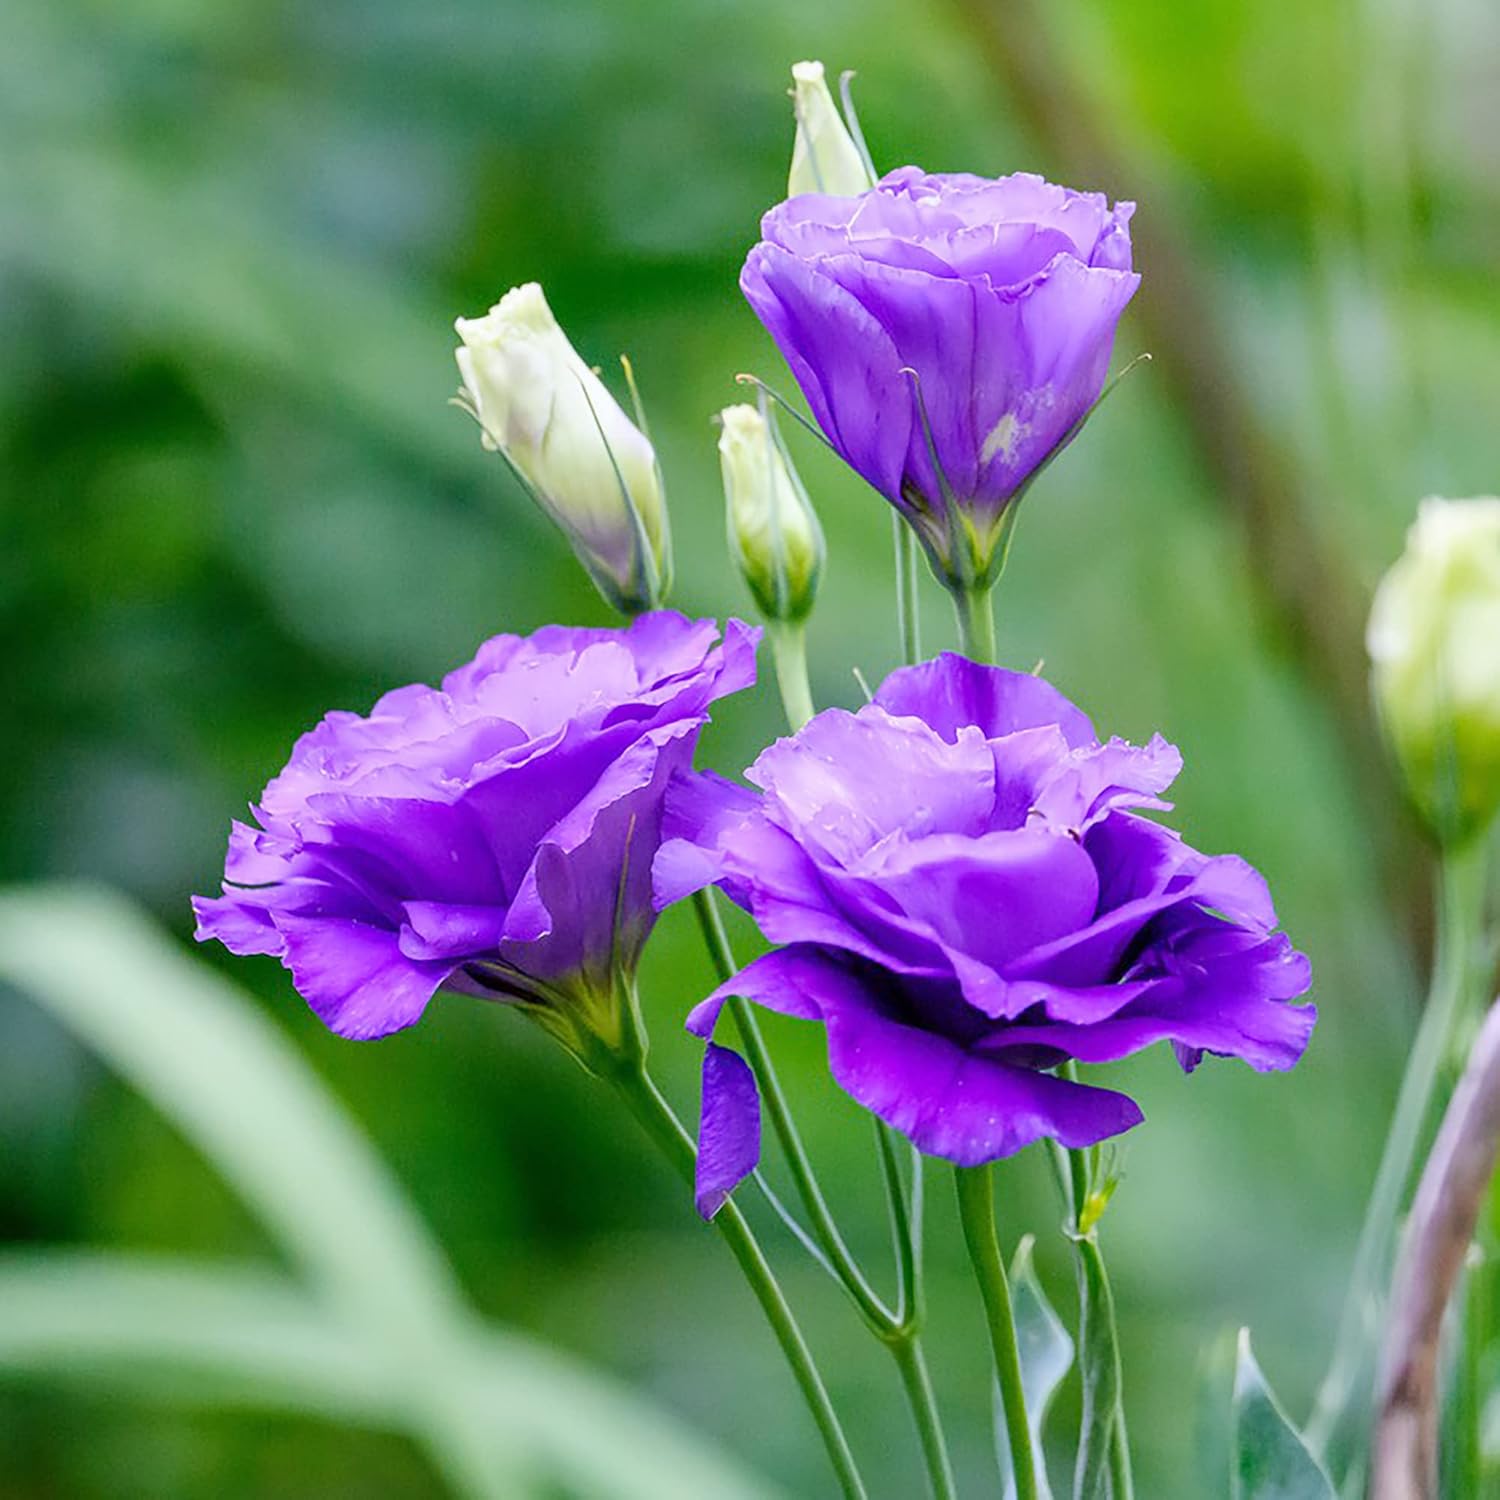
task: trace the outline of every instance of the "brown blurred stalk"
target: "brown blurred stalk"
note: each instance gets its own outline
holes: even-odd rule
[[[1367,601],[1344,561],[1306,520],[1317,500],[1307,493],[1307,480],[1242,385],[1211,282],[1188,228],[1174,211],[1172,187],[1144,160],[1134,159],[1074,73],[1051,31],[1055,21],[1038,0],[952,0],[1013,109],[1067,181],[1139,200],[1144,207],[1131,228],[1143,277],[1135,314],[1158,371],[1242,537],[1252,577],[1282,644],[1313,694],[1324,702],[1339,733],[1391,910],[1417,953],[1425,953],[1430,935],[1425,897],[1430,859],[1403,807],[1385,758],[1368,697],[1363,632]]]
[[[1406,1240],[1393,1285],[1377,1390],[1378,1414],[1372,1447],[1370,1500],[1438,1500],[1438,1371],[1444,1313],[1462,1270],[1500,1150],[1500,1001],[1490,1010],[1453,1097],[1421,1179],[1408,1223]]]

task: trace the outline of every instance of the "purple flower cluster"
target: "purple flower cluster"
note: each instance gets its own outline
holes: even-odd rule
[[[1010,1154],[1042,1136],[1083,1147],[1133,1127],[1142,1113],[1127,1095],[1057,1076],[1060,1063],[1108,1063],[1166,1039],[1190,1072],[1207,1052],[1240,1057],[1259,1070],[1290,1068],[1304,1052],[1316,1011],[1286,1004],[1309,987],[1309,964],[1276,929],[1276,916],[1262,877],[1237,856],[1206,857],[1138,810],[1156,808],[1181,767],[1178,752],[1158,736],[1147,747],[1098,740],[1086,716],[1043,680],[949,656],[892,674],[869,705],[855,714],[831,709],[765,751],[747,774],[757,793],[704,773],[674,783],[654,875],[661,906],[708,884],[720,885],[780,947],[748,965],[692,1012],[688,1028],[707,1040],[729,995],[825,1025],[832,1075],[848,1093],[927,1152],[968,1166]],[[755,1162],[759,1128],[756,1092],[740,1059],[709,1042],[698,1188],[700,1208],[710,1214]]]
[[[940,571],[962,584],[993,568],[1003,515],[1028,478],[1074,434],[1103,387],[1118,319],[1137,287],[1128,226],[1135,205],[1062,188],[1027,173],[991,180],[963,174],[935,175],[905,166],[857,197],[798,195],[767,212],[740,279],[744,293],[783,353],[825,436],[844,459],[911,521]]]
[[[255,812],[260,828],[236,823],[231,831],[222,897],[195,900],[199,939],[218,939],[237,954],[275,954],[291,973],[298,990],[332,1031],[351,1038],[375,1038],[415,1023],[440,986],[529,1005],[555,1030],[608,1028],[617,1021],[616,971],[631,972],[654,919],[650,882],[666,785],[688,767],[709,703],[754,681],[757,631],[731,620],[720,643],[717,623],[660,611],[620,631],[548,627],[529,637],[497,636],[436,689],[415,684],[384,695],[369,716],[333,712],[299,740],[285,769],[266,787]]]

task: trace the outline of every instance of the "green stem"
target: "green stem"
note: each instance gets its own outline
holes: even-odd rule
[[[765,1109],[781,1147],[799,1195],[812,1222],[812,1232],[867,1323],[883,1336],[897,1321],[867,1281],[846,1245],[824,1196],[752,1008],[737,995],[728,1002]],[[722,983],[728,981],[737,970],[713,891],[704,889],[693,896],[695,911],[715,969]]]
[[[1444,853],[1440,864],[1436,945],[1431,987],[1403,1078],[1361,1232],[1332,1359],[1305,1434],[1315,1451],[1327,1454],[1351,1423],[1350,1451],[1359,1451],[1367,1419],[1365,1389],[1372,1375],[1380,1318],[1371,1311],[1380,1304],[1393,1261],[1397,1225],[1419,1149],[1435,1109],[1452,1085],[1452,1062],[1456,1040],[1474,1012],[1474,993],[1484,968],[1475,960],[1483,927],[1486,875],[1485,844],[1483,838]]]
[[[1123,1400],[1123,1360],[1114,1301],[1095,1225],[1084,1226],[1085,1210],[1096,1172],[1098,1147],[1065,1149],[1054,1141],[1052,1146],[1062,1192],[1069,1211],[1080,1288],[1079,1363],[1083,1367],[1085,1407],[1079,1429],[1087,1435],[1095,1418],[1088,1407],[1102,1398],[1115,1407],[1109,1422],[1107,1457],[1114,1500],[1133,1500],[1134,1486]],[[1077,1082],[1077,1064],[1068,1060],[1059,1071],[1068,1080]],[[1088,1460],[1091,1443],[1080,1442],[1080,1461]]]
[[[821,1435],[846,1500],[866,1500],[866,1490],[820,1374],[772,1270],[750,1228],[733,1201],[725,1203],[713,1220],[761,1305]],[[648,1074],[642,1060],[620,1066],[610,1075],[625,1101],[646,1132],[691,1187],[694,1181],[696,1152],[691,1138]]]
[[[891,1350],[901,1376],[903,1387],[916,1422],[933,1500],[957,1500],[955,1482],[932,1386],[920,1340],[912,1336],[891,1344]]]
[[[817,1242],[869,1329],[893,1352],[916,1423],[936,1500],[949,1500],[953,1493],[951,1468],[920,1342],[922,1303],[920,1292],[919,1214],[907,1212],[904,1195],[894,1212],[897,1229],[901,1292],[900,1309],[893,1313],[871,1286],[844,1241],[825,1198],[751,1007],[741,997],[734,997],[728,1002],[761,1096]],[[737,969],[712,891],[701,891],[694,898],[695,910],[717,974],[726,982]],[[882,1155],[882,1163],[888,1173],[894,1168]]]
[[[814,716],[814,708],[808,675],[805,626],[800,622],[766,621],[766,632],[772,646],[775,670],[783,706],[789,726],[795,732]]]
[[[993,584],[980,586],[970,585],[955,587],[952,591],[956,611],[961,652],[975,662],[983,664],[993,664],[996,657],[996,641],[992,606]]]
[[[916,537],[899,512],[892,510],[896,595],[896,606],[902,658],[906,665],[915,665],[921,658],[918,594],[918,562]]]
[[[895,1321],[902,1326],[920,1326],[925,1316],[921,1279],[922,1181],[923,1157],[913,1149],[913,1187],[909,1199],[900,1175],[893,1130],[878,1118],[872,1116],[890,1216],[898,1275],[898,1300]]]
[[[1094,1495],[1102,1493],[1104,1471],[1110,1474],[1113,1500],[1126,1500],[1133,1492],[1121,1399],[1121,1365],[1113,1294],[1097,1237],[1091,1233],[1075,1240],[1081,1312],[1078,1344],[1083,1375],[1079,1441],[1075,1473],[1075,1494]]]
[[[995,1228],[993,1172],[989,1163],[978,1167],[956,1167],[957,1194],[963,1233],[985,1307],[1011,1453],[1017,1500],[1038,1500],[1038,1484],[1022,1379],[1017,1338],[1007,1278]]]
[[[918,1432],[933,1500],[952,1500],[956,1494],[954,1477],[941,1422],[920,1339],[925,1313],[921,1276],[922,1194],[923,1156],[913,1149],[913,1184],[909,1198],[900,1174],[893,1130],[878,1119],[874,1120],[877,1146],[887,1193],[898,1271],[899,1293],[895,1327],[883,1337],[896,1362]]]

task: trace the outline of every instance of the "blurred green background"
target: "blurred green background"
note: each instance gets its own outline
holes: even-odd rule
[[[0,879],[93,878],[124,890],[186,940],[189,894],[214,888],[228,825],[320,713],[447,670],[492,632],[607,620],[575,562],[454,409],[451,321],[536,278],[586,359],[634,359],[669,483],[684,610],[747,611],[725,554],[712,417],[746,368],[791,385],[734,285],[759,214],[781,194],[792,133],[786,69],[804,55],[857,70],[862,119],[877,163],[991,173],[1108,160],[1085,185],[1138,200],[1144,296],[1123,323],[1119,355],[1154,352],[1031,496],[997,607],[1005,660],[1046,670],[1111,732],[1180,744],[1179,823],[1200,848],[1239,850],[1269,874],[1287,930],[1313,957],[1322,1019],[1306,1062],[1284,1077],[1219,1062],[1184,1080],[1163,1048],[1117,1070],[1147,1108],[1105,1228],[1128,1348],[1128,1404],[1143,1498],[1196,1495],[1190,1391],[1198,1353],[1225,1325],[1252,1324],[1264,1368],[1300,1415],[1326,1358],[1362,1204],[1416,1009],[1425,875],[1384,830],[1401,816],[1371,779],[1356,617],[1423,493],[1480,494],[1500,485],[1500,12],[1479,0],[1130,0],[719,4],[647,0],[266,0],[0,0],[0,704]],[[831,1493],[818,1444],[730,1262],[615,1107],[537,1033],[478,1002],[440,1001],[414,1032],[360,1046],[327,1035],[271,960],[231,961],[214,951],[367,1129],[487,1314],[621,1377],[797,1496]],[[188,1142],[25,996],[0,992],[0,1239],[274,1261],[279,1253]],[[0,1382],[0,1496],[421,1496],[439,1485],[416,1446],[307,1418],[208,1413],[33,1382]],[[829,537],[830,565],[810,644],[819,700],[848,703],[896,662],[886,507],[827,454],[790,434]],[[820,1272],[767,1231],[880,1495],[920,1494],[918,1460],[889,1367]],[[932,1357],[967,1493],[991,1493],[988,1376],[946,1179],[932,1176]],[[868,1124],[822,1077],[820,1033],[788,1022],[772,1030],[854,1245],[883,1267],[886,1235]],[[669,914],[648,957],[645,999],[669,1091],[690,1112],[696,1061],[678,1023],[711,982],[688,914]],[[1073,1273],[1039,1159],[1002,1169],[1002,1228],[1037,1231],[1042,1279],[1071,1318]],[[732,773],[780,726],[771,685],[723,707],[702,758]],[[1196,334],[1214,353],[1216,409],[1156,342]],[[945,600],[927,587],[927,646],[951,643]],[[1188,271],[1207,317],[1174,326]],[[1225,457],[1224,409],[1259,437]],[[1077,1399],[1070,1386],[1051,1425],[1062,1455]],[[1311,556],[1332,571],[1288,590]],[[107,993],[112,953],[91,954]]]

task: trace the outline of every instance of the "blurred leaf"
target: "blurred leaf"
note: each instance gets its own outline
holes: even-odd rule
[[[1219,1496],[1226,1491],[1233,1448],[1232,1418],[1238,1341],[1236,1329],[1226,1327],[1201,1352],[1197,1362],[1194,1419],[1194,1475],[1202,1495]]]
[[[150,1098],[199,1147],[306,1271],[327,1311],[303,1298],[315,1322],[276,1341],[299,1314],[295,1295],[267,1285],[74,1262],[78,1277],[64,1276],[61,1261],[17,1265],[0,1285],[0,1308],[13,1309],[0,1350],[67,1363],[81,1349],[91,1360],[131,1354],[152,1366],[179,1355],[265,1398],[283,1374],[305,1387],[294,1353],[362,1366],[352,1384],[335,1368],[314,1408],[348,1416],[371,1401],[377,1414],[401,1409],[461,1492],[483,1497],[514,1493],[502,1477],[543,1450],[553,1474],[596,1469],[587,1492],[638,1495],[721,1493],[710,1485],[670,1489],[690,1469],[640,1447],[641,1412],[623,1420],[567,1363],[531,1350],[524,1366],[497,1361],[499,1351],[526,1347],[478,1333],[444,1257],[364,1138],[278,1030],[230,985],[185,956],[127,903],[103,890],[59,887],[0,894],[0,977],[33,997]],[[652,1472],[643,1487],[621,1478],[631,1461],[621,1442]],[[578,1418],[591,1403],[600,1408],[592,1425]],[[512,1445],[503,1461],[497,1435]]]
[[[163,1258],[67,1252],[0,1255],[0,1378],[61,1378],[132,1396],[153,1396],[203,1407],[278,1409],[380,1430],[403,1431],[408,1426],[411,1374],[368,1334],[350,1326],[281,1276],[255,1270],[210,1268]],[[607,1500],[774,1500],[771,1489],[715,1454],[683,1428],[625,1390],[524,1337],[475,1327],[452,1353],[491,1419],[488,1444],[507,1479],[506,1495],[540,1492],[528,1479],[539,1470],[578,1493]]]
[[[1252,1355],[1248,1329],[1240,1330],[1233,1400],[1234,1465],[1231,1488],[1231,1500],[1337,1500],[1332,1483],[1280,1406]]]
[[[227,982],[187,957],[128,903],[101,889],[51,887],[0,894],[0,975],[34,998],[145,1095],[195,1143],[335,1305],[382,1328],[416,1334],[460,1315],[462,1303],[444,1258],[361,1133],[317,1080],[289,1041]]]
[[[1075,1238],[1081,1310],[1080,1356],[1083,1396],[1074,1484],[1074,1500],[1110,1500],[1109,1449],[1119,1414],[1122,1390],[1119,1354],[1109,1332],[1114,1323],[1112,1293],[1097,1242],[1091,1235]]]
[[[1072,1365],[1074,1351],[1073,1340],[1047,1298],[1035,1272],[1033,1256],[1034,1236],[1022,1237],[1010,1268],[1010,1288],[1021,1362],[1022,1381],[1034,1451],[1040,1500],[1051,1500],[1052,1493],[1046,1471],[1043,1428],[1051,1400]],[[1016,1489],[1011,1467],[1011,1454],[998,1384],[995,1394],[995,1439],[1001,1473],[1006,1475],[1006,1500],[1014,1500]]]

